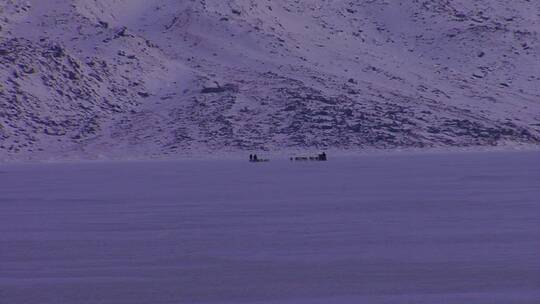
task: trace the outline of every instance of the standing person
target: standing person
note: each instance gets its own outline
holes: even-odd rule
[[[253,162],[253,156],[251,153],[249,156],[249,161],[252,162]]]
[[[254,162],[257,162],[258,160],[258,158],[256,154],[254,154],[253,159]]]

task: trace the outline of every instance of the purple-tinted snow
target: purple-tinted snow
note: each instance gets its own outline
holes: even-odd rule
[[[540,303],[540,157],[537,151],[518,153],[473,153],[370,156],[334,159],[326,163],[292,163],[283,160],[264,164],[251,164],[241,161],[202,161],[3,165],[0,170],[0,303],[7,303],[301,303],[506,303]]]
[[[385,1],[308,0],[304,1],[198,0],[0,0],[0,160],[96,159],[101,157],[121,159],[172,158],[210,152],[216,153],[260,150],[280,152],[293,148],[303,150],[323,147],[353,151],[369,148],[402,148],[540,145],[540,1],[475,0]]]

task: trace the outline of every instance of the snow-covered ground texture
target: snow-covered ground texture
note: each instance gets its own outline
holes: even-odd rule
[[[332,147],[340,149],[532,144],[540,143],[540,5],[538,1],[466,0],[382,0],[360,1],[330,0],[295,1],[213,0],[1,0],[0,8],[0,157],[5,158],[39,158],[100,155],[141,157],[185,154],[191,151],[235,151],[249,149],[273,150]]]
[[[540,299],[540,160],[538,152],[385,155],[330,159],[328,163],[276,161],[268,163],[249,163],[245,161],[187,161],[6,165],[0,167],[0,303],[80,304],[109,303],[121,304],[202,303],[430,304],[538,304]]]

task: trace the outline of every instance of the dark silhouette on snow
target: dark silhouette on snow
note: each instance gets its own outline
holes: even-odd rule
[[[250,162],[258,162],[256,163],[263,162],[269,162],[270,160],[268,159],[260,158],[255,154],[251,155],[250,153]]]

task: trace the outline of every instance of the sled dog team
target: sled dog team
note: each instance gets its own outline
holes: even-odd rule
[[[306,156],[290,157],[290,161],[327,161],[327,156],[325,152],[321,153],[316,156]],[[256,154],[250,154],[249,157],[249,162],[267,162],[270,160],[268,159],[263,159],[259,158]]]

